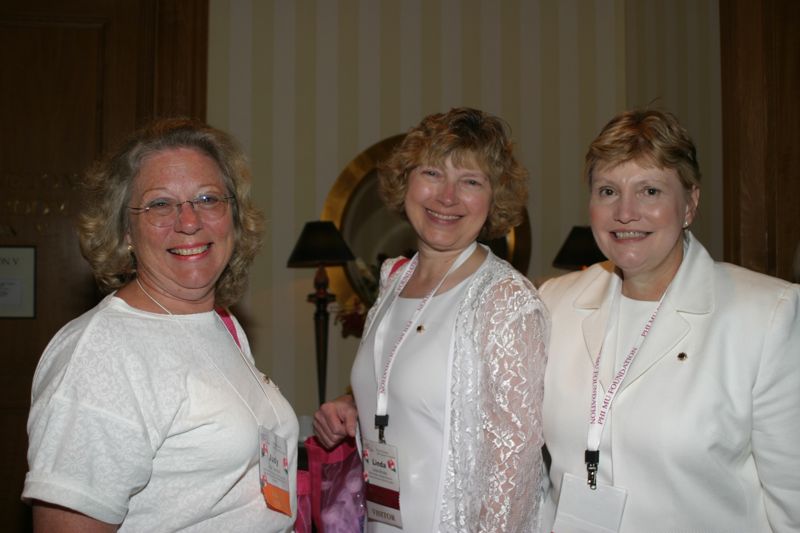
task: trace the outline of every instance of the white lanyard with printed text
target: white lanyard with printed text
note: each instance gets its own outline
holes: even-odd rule
[[[381,379],[378,385],[375,424],[379,431],[379,442],[384,443],[384,430],[388,423],[388,394],[387,387],[394,360],[400,348],[407,338],[411,329],[419,320],[425,309],[448,276],[466,261],[472,254],[478,245],[474,243],[463,251],[438,283],[419,303],[411,317],[406,323],[391,349],[385,362]],[[389,325],[387,320],[396,301],[403,289],[410,279],[414,272],[418,263],[418,253],[406,269],[392,293],[390,303],[376,331],[374,345],[376,354],[382,354]]]
[[[591,489],[596,489],[596,478],[599,461],[599,447],[605,423],[613,401],[622,384],[633,361],[640,349],[651,329],[662,304],[666,291],[657,304],[653,312],[625,358],[605,393],[602,404],[598,405],[598,396],[600,361],[611,330],[618,320],[621,289],[618,281],[612,286],[613,294],[610,314],[603,343],[594,362],[592,377],[592,388],[590,410],[590,419],[585,456],[588,477],[587,482]]]

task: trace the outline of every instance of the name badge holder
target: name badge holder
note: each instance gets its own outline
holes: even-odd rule
[[[265,502],[269,508],[291,517],[292,513],[290,499],[289,466],[286,440],[263,426],[259,426],[260,446],[259,468],[261,489]]]
[[[395,446],[373,441],[368,439],[363,439],[363,462],[365,474],[366,487],[365,494],[367,502],[367,513],[368,519],[386,523],[402,529],[399,498],[400,488],[397,451]]]
[[[563,474],[558,508],[555,522],[552,528],[552,533],[618,533],[627,496],[627,492],[623,489],[601,483],[593,489],[580,477],[567,473]]]

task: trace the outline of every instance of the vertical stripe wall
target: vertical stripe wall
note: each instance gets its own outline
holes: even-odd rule
[[[717,259],[722,255],[722,164],[718,6],[713,0],[210,0],[208,121],[235,134],[249,155],[254,173],[254,196],[268,219],[264,245],[253,267],[248,294],[236,311],[246,327],[258,366],[274,378],[300,415],[311,415],[317,406],[312,317],[314,307],[305,300],[312,287],[313,270],[287,270],[286,261],[305,221],[318,219],[327,193],[343,168],[361,151],[383,138],[406,131],[425,115],[460,105],[478,107],[503,117],[511,127],[520,160],[530,171],[531,264],[527,275],[536,281],[560,273],[549,265],[572,225],[587,224],[587,194],[580,177],[585,148],[606,121],[622,109],[652,103],[675,112],[693,135],[698,146],[704,182],[701,213],[693,229]],[[358,341],[342,338],[331,316],[327,397],[332,398],[345,390]]]

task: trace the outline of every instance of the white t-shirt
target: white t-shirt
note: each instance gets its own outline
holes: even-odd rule
[[[421,329],[414,328],[395,357],[388,386],[388,410],[390,422],[385,431],[386,442],[397,447],[399,461],[398,470],[400,482],[400,507],[404,531],[421,532],[435,530],[434,518],[439,502],[438,492],[441,484],[441,471],[443,466],[445,414],[449,407],[447,390],[449,358],[458,305],[464,298],[470,284],[463,280],[458,286],[432,298],[420,319]],[[386,315],[376,317],[376,323],[360,347],[351,372],[351,381],[359,411],[360,430],[363,437],[377,441],[378,433],[374,425],[377,397],[377,387],[387,360],[389,350],[401,333],[405,324],[412,316],[419,303],[420,299],[398,298]],[[378,322],[388,320],[383,353],[375,354],[375,334]],[[371,533],[396,532],[398,528],[370,520],[366,530]]]
[[[292,507],[295,512],[298,423],[293,410],[274,384],[255,369],[243,330],[236,323],[241,352],[215,312],[169,316],[139,311],[111,294],[90,311],[66,325],[52,338],[37,367],[32,390],[32,405],[28,423],[29,443],[28,468],[22,499],[36,499],[64,506],[105,522],[122,524],[119,531],[291,531],[293,518],[268,509],[261,494],[259,482],[259,424],[283,437],[287,444]]]
[[[598,393],[601,400],[606,393],[603,383],[610,384],[621,368],[625,359],[638,340],[645,326],[658,305],[656,301],[635,300],[620,294],[616,324],[610,324],[607,340],[604,344],[600,365],[600,375],[601,381],[598,385]],[[608,416],[601,436],[600,449],[600,457],[607,460],[601,460],[598,466],[598,479],[606,483],[611,483],[613,479],[613,416]],[[597,353],[592,355],[597,358]]]

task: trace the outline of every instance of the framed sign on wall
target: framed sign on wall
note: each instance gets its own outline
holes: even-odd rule
[[[35,318],[36,247],[32,246],[0,246],[0,318]]]

